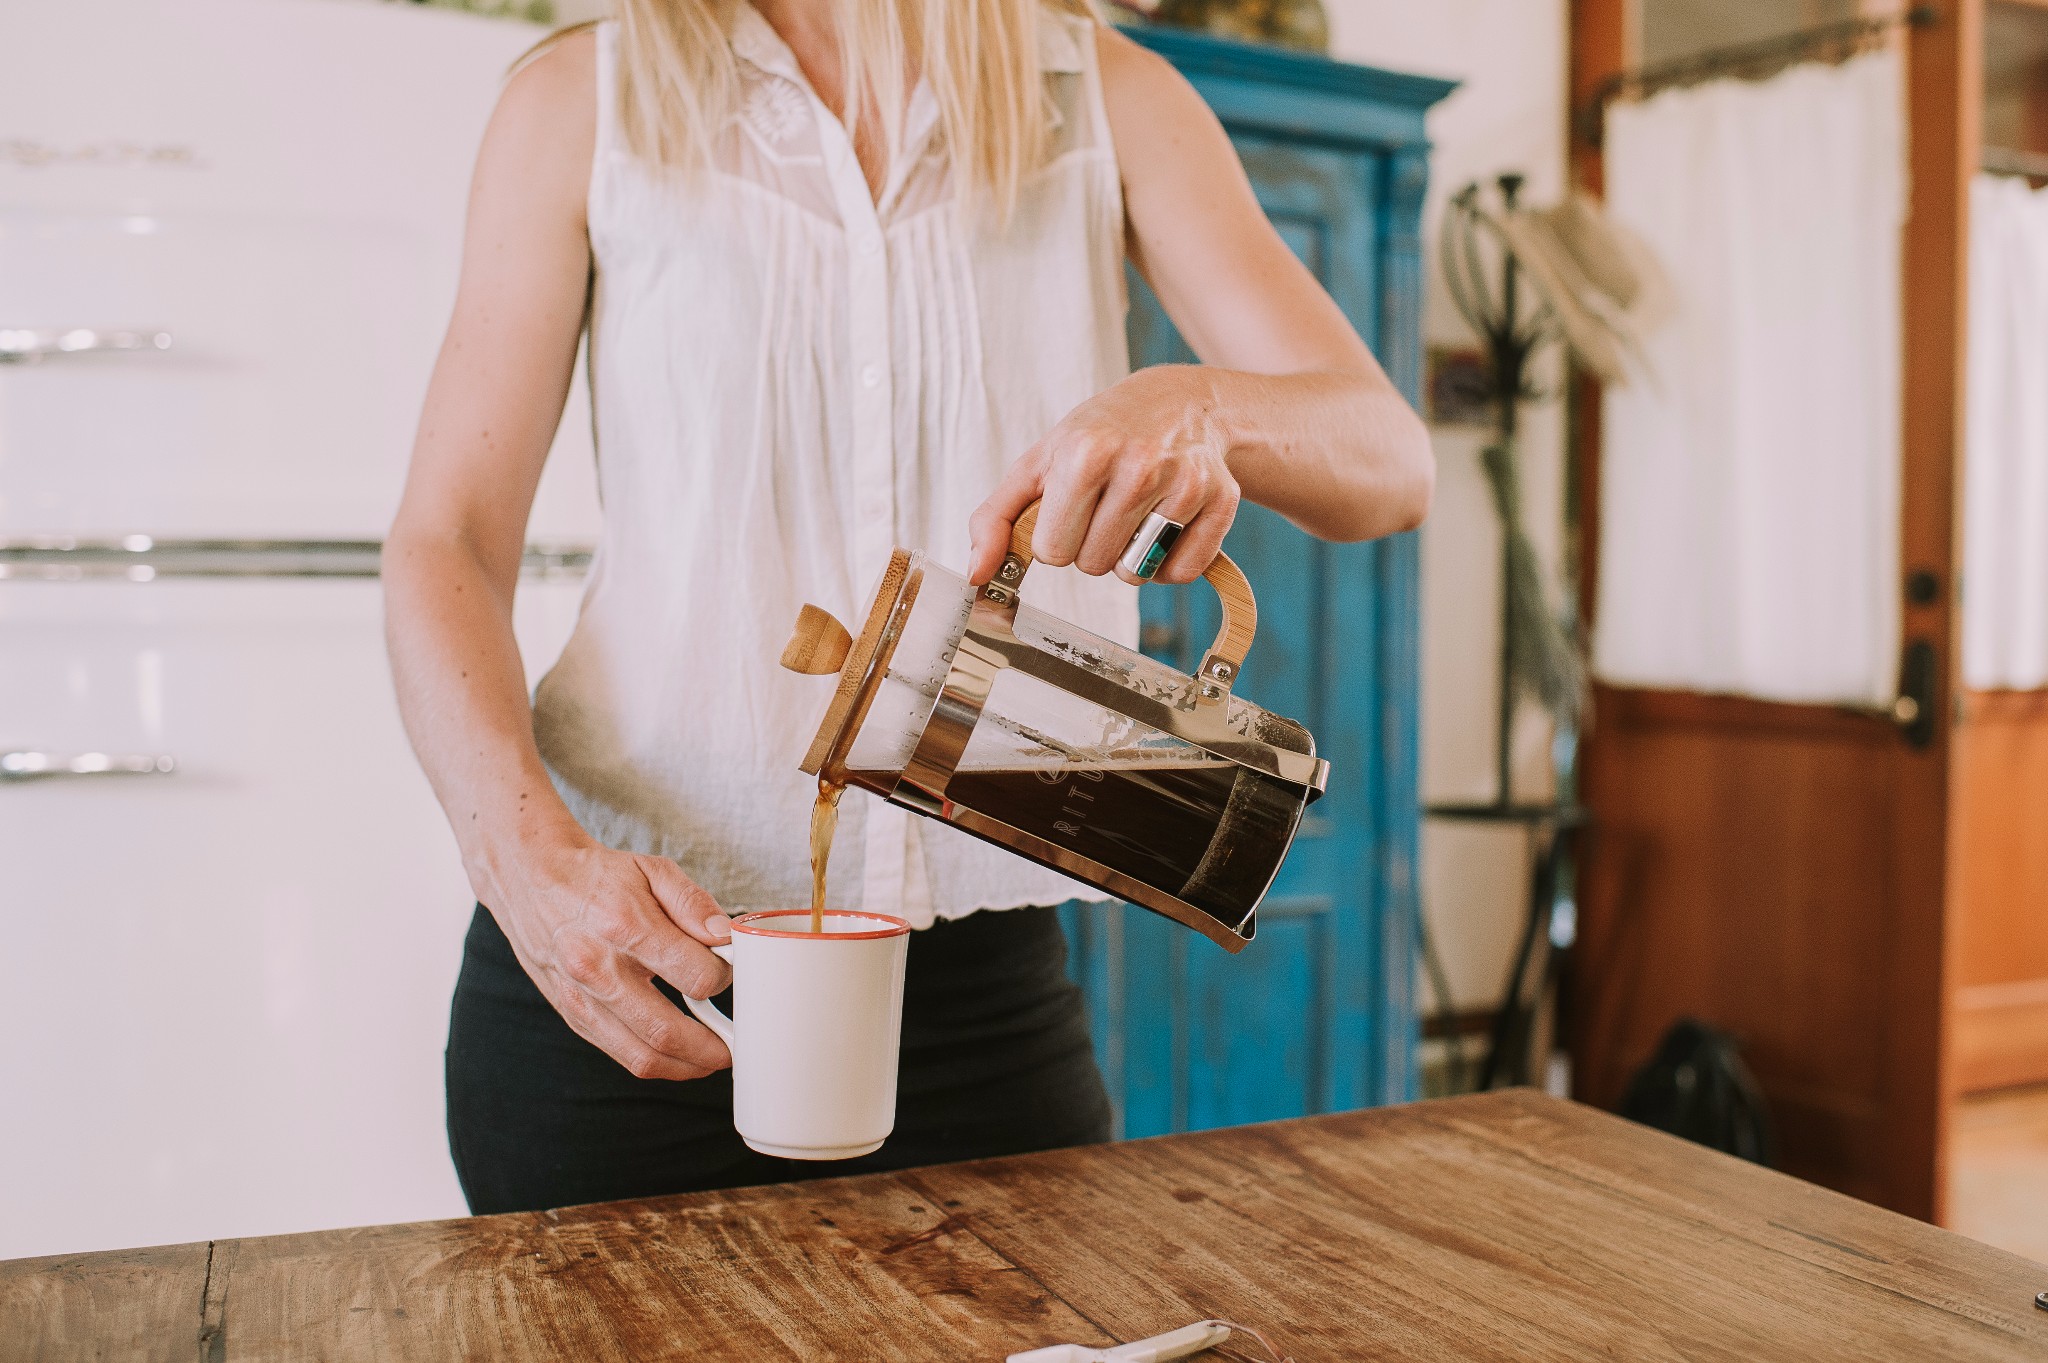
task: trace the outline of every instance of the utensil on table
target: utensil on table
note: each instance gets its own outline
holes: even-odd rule
[[[1263,1333],[1253,1328],[1218,1319],[1210,1319],[1159,1335],[1121,1345],[1103,1348],[1073,1344],[1062,1344],[1009,1355],[1005,1363],[1164,1363],[1190,1356],[1221,1345],[1239,1331],[1251,1337],[1277,1363],[1292,1363]]]
[[[1163,1334],[1106,1349],[1074,1344],[1061,1344],[1009,1355],[1005,1363],[1165,1363],[1203,1351],[1228,1340],[1232,1333],[1229,1327],[1217,1321],[1204,1321]]]

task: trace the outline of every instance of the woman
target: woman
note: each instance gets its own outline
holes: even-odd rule
[[[731,1130],[726,1050],[676,1004],[724,989],[728,912],[806,904],[809,783],[796,769],[819,705],[815,682],[777,670],[776,651],[804,599],[851,619],[892,544],[916,545],[986,581],[1021,510],[1044,499],[1032,546],[1041,563],[1079,569],[1031,576],[1037,604],[1110,637],[1136,638],[1135,584],[1109,575],[1149,511],[1187,526],[1158,578],[1189,582],[1214,558],[1243,495],[1330,540],[1383,536],[1421,521],[1434,476],[1425,432],[1339,311],[1266,223],[1220,125],[1174,70],[1067,0],[617,0],[617,20],[558,37],[511,77],[478,158],[460,289],[385,560],[390,646],[407,727],[461,845],[478,900],[452,1013],[448,1055],[450,1145],[472,1209],[485,1213],[987,1155],[1107,1138],[1108,1111],[1051,908],[1073,885],[1004,852],[859,796],[846,801],[830,902],[912,920],[897,1134],[865,1162],[802,1167],[750,1153]],[[586,326],[606,527],[575,636],[529,702],[510,622],[525,523]],[[1127,372],[1121,274],[1128,256],[1206,364]]]

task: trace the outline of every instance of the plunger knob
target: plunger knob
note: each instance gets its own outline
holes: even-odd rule
[[[851,648],[852,638],[846,627],[828,612],[812,604],[804,604],[789,639],[781,655],[780,665],[792,671],[812,675],[834,674],[840,671]]]

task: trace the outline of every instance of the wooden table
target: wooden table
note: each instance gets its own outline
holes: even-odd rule
[[[1264,1328],[1301,1363],[1379,1359],[1991,1360],[2048,1358],[2047,1267],[1570,1104],[1519,1091],[888,1175],[515,1215],[0,1263],[0,1359],[165,1358],[864,1360],[990,1360],[1052,1341],[1114,1343],[1219,1314]]]

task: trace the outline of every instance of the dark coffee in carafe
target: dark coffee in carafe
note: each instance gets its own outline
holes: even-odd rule
[[[1164,888],[1233,929],[1261,897],[1277,871],[1303,806],[1297,791],[1234,764],[1222,762],[1109,761],[1089,765],[957,770],[947,786],[947,799],[1148,885]],[[861,784],[886,781],[887,773],[855,773]],[[1219,823],[1217,811],[1226,809],[1231,815]]]

